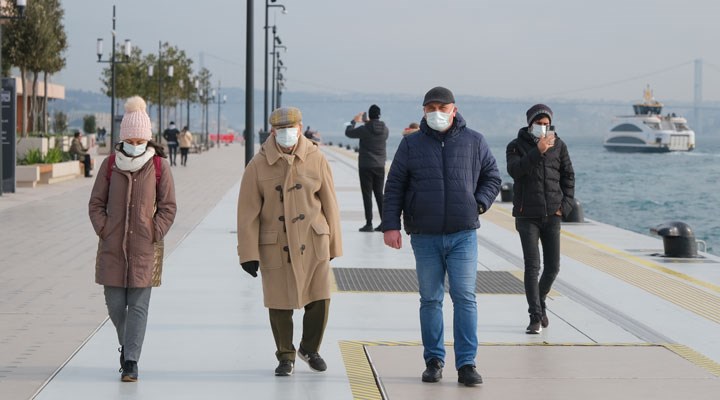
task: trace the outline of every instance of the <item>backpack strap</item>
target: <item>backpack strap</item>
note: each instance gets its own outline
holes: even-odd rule
[[[112,168],[115,163],[116,155],[117,154],[113,153],[108,156],[108,165],[107,169],[106,178],[109,184],[113,170],[113,168]]]
[[[153,160],[155,169],[156,185],[156,187],[159,187],[162,171],[162,159],[160,156],[156,155],[154,157],[153,155]]]

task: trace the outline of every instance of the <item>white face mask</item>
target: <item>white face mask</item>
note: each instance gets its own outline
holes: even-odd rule
[[[530,126],[529,132],[532,134],[537,137],[541,137],[546,135],[548,127],[549,126],[543,125],[534,124]]]
[[[147,146],[147,142],[136,146],[126,142],[123,142],[123,151],[132,157],[136,157],[141,155],[145,153]]]
[[[426,120],[429,127],[435,130],[440,132],[444,131],[450,127],[451,121],[452,113],[446,113],[439,111],[432,112],[426,113]]]
[[[287,148],[294,146],[298,141],[298,127],[290,127],[288,128],[280,128],[276,129],[276,142],[281,146]]]

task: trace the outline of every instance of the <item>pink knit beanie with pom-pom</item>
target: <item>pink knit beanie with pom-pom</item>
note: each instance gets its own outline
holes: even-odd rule
[[[123,140],[134,138],[139,139],[152,140],[152,135],[151,122],[146,110],[146,103],[140,96],[133,96],[126,101],[125,106],[125,113],[122,120],[120,128],[120,140],[125,141]]]

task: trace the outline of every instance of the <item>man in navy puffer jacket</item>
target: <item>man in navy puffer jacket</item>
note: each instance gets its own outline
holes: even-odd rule
[[[480,227],[479,216],[490,208],[500,189],[501,181],[496,162],[483,136],[467,127],[465,121],[458,112],[452,92],[444,87],[435,87],[426,93],[423,103],[424,116],[418,132],[403,138],[395,154],[385,187],[382,224],[385,244],[398,250],[402,245],[400,218],[402,214],[405,230],[410,236],[415,259],[420,295],[420,310],[421,330],[426,368],[422,375],[423,382],[437,382],[441,379],[445,356],[442,308],[444,297],[444,281],[447,274],[454,311],[455,366],[458,370],[458,381],[470,387],[483,382],[475,367],[477,348],[477,311],[475,288],[478,254],[476,229]]]

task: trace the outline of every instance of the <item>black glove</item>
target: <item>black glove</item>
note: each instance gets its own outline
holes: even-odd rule
[[[259,261],[249,261],[241,263],[241,267],[249,274],[254,277],[257,277],[257,272],[259,268]]]

